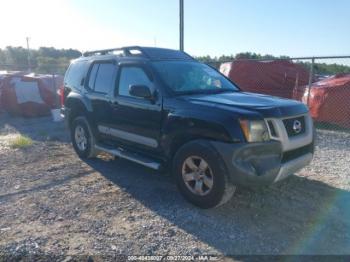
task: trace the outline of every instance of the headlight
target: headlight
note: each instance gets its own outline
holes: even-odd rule
[[[264,121],[258,120],[240,120],[240,125],[247,141],[248,142],[260,142],[269,141],[270,139],[268,129]]]

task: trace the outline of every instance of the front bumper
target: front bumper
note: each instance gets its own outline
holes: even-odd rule
[[[313,154],[312,153],[308,153],[306,154],[301,156],[295,159],[289,161],[281,165],[281,167],[274,181],[275,182],[277,182],[300,170],[309,164],[310,164],[313,158]]]
[[[253,143],[249,144],[245,143],[237,144],[233,144],[211,141],[212,145],[222,157],[226,165],[232,184],[244,186],[256,186],[269,185],[281,180],[298,171],[309,164],[312,161],[314,149],[314,143],[302,147],[297,149],[292,152],[283,152],[282,145],[280,141],[272,141],[264,143]]]

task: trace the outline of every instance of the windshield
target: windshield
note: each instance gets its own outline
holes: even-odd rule
[[[207,65],[201,63],[195,62],[173,61],[163,61],[161,62],[154,62],[153,64],[155,69],[159,74],[162,79],[171,91],[176,94],[199,93],[211,93],[233,91],[237,91],[239,90],[236,86],[215,70]]]

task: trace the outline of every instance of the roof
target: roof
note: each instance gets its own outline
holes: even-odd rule
[[[102,56],[112,56],[120,58],[125,57],[142,58],[154,61],[165,60],[181,60],[194,61],[195,59],[186,53],[182,51],[175,50],[162,48],[133,46],[128,47],[116,48],[108,49],[91,51],[83,53],[83,57],[95,58]]]

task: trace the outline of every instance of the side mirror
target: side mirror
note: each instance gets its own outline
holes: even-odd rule
[[[130,85],[129,90],[130,95],[141,98],[150,99],[152,99],[153,96],[151,91],[149,87],[145,85]]]

